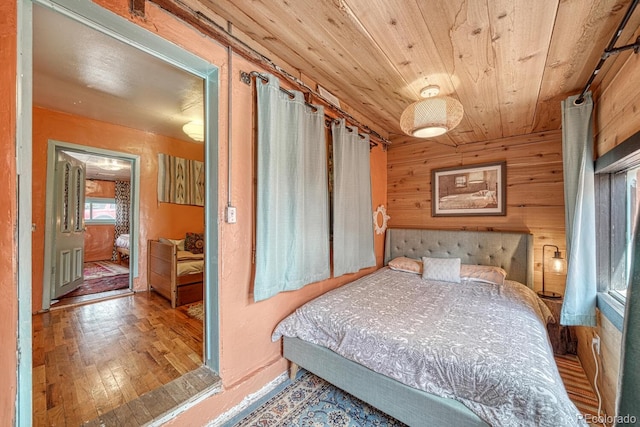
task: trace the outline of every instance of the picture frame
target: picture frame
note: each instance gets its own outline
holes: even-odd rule
[[[506,161],[496,162],[436,169],[432,170],[432,216],[436,217],[443,216],[506,216]]]

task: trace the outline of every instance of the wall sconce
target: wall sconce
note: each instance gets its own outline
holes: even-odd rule
[[[560,252],[558,247],[555,245],[551,245],[545,244],[543,247],[542,280],[542,291],[537,292],[540,297],[551,299],[559,299],[563,296],[553,291],[545,291],[545,268],[546,248],[549,247],[555,248],[554,254],[552,258],[552,263],[551,268],[552,272],[557,273],[561,273],[563,269],[563,259]]]

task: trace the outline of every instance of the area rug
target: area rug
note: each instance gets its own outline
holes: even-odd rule
[[[403,426],[406,425],[392,418],[310,373],[302,369],[298,379],[271,397],[240,420],[231,420],[225,427],[305,426],[339,426],[343,427],[366,426]],[[562,378],[570,398],[581,412],[588,418],[597,412],[597,400],[578,358],[572,355],[555,357]]]
[[[67,298],[93,294],[115,290],[129,288],[129,273],[107,277],[103,277],[84,281],[82,285],[76,289],[59,298]]]
[[[201,321],[203,321],[204,317],[204,312],[203,305],[202,301],[197,303],[193,304],[187,308],[187,314],[191,317]]]
[[[84,280],[90,280],[98,278],[114,276],[124,274],[129,274],[129,268],[114,263],[109,261],[98,261],[94,262],[86,262],[84,265]]]
[[[240,421],[232,425],[238,427],[293,426],[334,426],[347,427],[374,426],[378,427],[399,426],[406,425],[392,418],[308,372],[304,371],[298,379],[271,398]]]

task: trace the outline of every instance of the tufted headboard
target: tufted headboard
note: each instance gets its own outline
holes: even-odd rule
[[[462,264],[475,264],[499,266],[507,272],[507,279],[514,280],[533,288],[533,235],[527,233],[509,232],[477,231],[434,230],[422,229],[391,229],[386,229],[385,256],[385,265],[392,259],[399,256],[404,256],[419,259],[423,256],[447,258],[461,258]]]

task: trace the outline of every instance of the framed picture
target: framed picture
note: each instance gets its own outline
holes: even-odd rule
[[[506,162],[499,162],[440,169],[432,170],[432,216],[475,216],[506,215]]]

